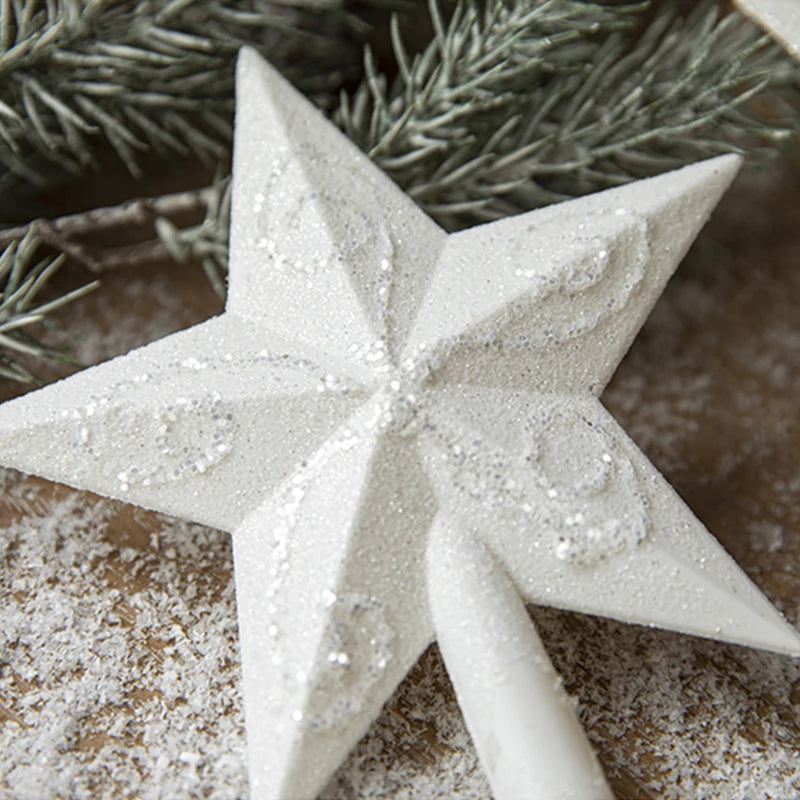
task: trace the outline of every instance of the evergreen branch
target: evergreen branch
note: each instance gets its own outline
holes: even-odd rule
[[[45,345],[27,330],[32,326],[43,321],[47,315],[93,290],[99,285],[97,280],[49,301],[36,303],[41,290],[66,259],[65,254],[34,260],[38,243],[35,232],[32,228],[22,239],[11,241],[0,254],[0,280],[4,282],[0,295],[0,376],[13,380],[29,383],[37,383],[36,376],[23,364],[24,356],[39,359],[44,358],[72,362],[64,354]]]
[[[435,0],[430,0],[429,9],[436,35],[426,49],[411,60],[405,51],[397,18],[392,19],[392,38],[399,75],[390,88],[386,76],[377,73],[368,49],[365,58],[365,81],[351,100],[343,93],[336,117],[343,130],[382,166],[386,163],[397,170],[396,160],[415,155],[426,144],[433,144],[437,156],[451,148],[451,143],[467,136],[474,141],[479,121],[485,126],[485,118],[503,122],[506,114],[515,114],[533,90],[558,73],[577,75],[596,54],[598,37],[631,25],[637,12],[645,10],[647,3],[610,7],[573,0],[550,0],[537,4],[516,0],[489,0],[482,13],[472,1],[459,2],[446,30]]]
[[[679,15],[673,3],[662,4],[646,29],[631,24],[644,8],[551,0],[532,6],[522,0],[489,0],[482,13],[470,0],[461,0],[446,28],[432,0],[431,11],[436,33],[431,45],[412,59],[405,50],[396,20],[392,29],[398,73],[391,86],[366,54],[364,81],[351,99],[343,94],[336,118],[345,131],[427,211],[449,228],[495,218],[620,184],[724,152],[761,152],[792,133],[797,124],[797,108],[787,104],[776,90],[785,86],[796,92],[798,67],[786,54],[739,14],[722,15],[715,0],[701,0],[687,17]],[[751,100],[758,95],[771,109],[761,117]],[[777,110],[789,112],[785,118],[769,116]]]
[[[227,271],[229,226],[231,207],[231,193],[232,183],[229,176],[216,182],[205,194],[206,210],[204,219],[200,224],[190,227],[179,229],[167,217],[159,217],[155,222],[155,229],[160,241],[176,262],[195,260],[200,262],[216,294],[223,300],[226,294],[225,277]]]
[[[84,243],[81,239],[109,230],[154,225],[160,218],[190,214],[203,211],[219,201],[218,191],[214,186],[199,190],[192,190],[150,198],[138,198],[116,206],[95,209],[50,220],[38,220],[22,225],[0,230],[0,247],[6,246],[36,230],[37,237],[52,247],[65,253],[92,272],[99,273],[121,266],[129,266],[169,259],[174,252],[158,241],[146,241],[132,246],[98,249]]]
[[[449,228],[503,216],[644,177],[724,152],[769,153],[797,127],[797,65],[739,14],[722,15],[715,0],[701,0],[689,15],[680,15],[672,3],[663,3],[646,25],[642,3],[603,5],[575,0],[488,0],[480,10],[472,0],[460,0],[447,22],[432,0],[430,10],[434,35],[431,44],[413,57],[405,50],[397,18],[390,26],[398,73],[391,85],[366,51],[364,81],[351,98],[343,94],[337,118],[344,130],[427,211]],[[230,179],[205,189],[134,202],[0,232],[5,260],[27,254],[32,232],[96,271],[163,258],[200,260],[216,291],[223,296],[230,208]],[[16,79],[22,112],[0,99],[0,159],[11,119],[24,119],[43,141],[77,144],[85,131],[73,113],[94,125],[105,125],[108,138],[133,153],[142,142],[101,104],[116,93],[111,84],[61,108],[62,101],[33,70]],[[206,114],[203,132],[193,126],[189,105],[172,104],[160,89],[148,87],[144,106],[125,105],[125,116],[173,151],[191,142],[201,149],[228,135],[224,115]],[[131,224],[151,226],[151,238],[137,244],[97,251],[80,240],[93,232]],[[164,70],[172,69],[174,53],[205,50],[202,36],[159,34],[168,47],[135,56]],[[30,314],[9,300],[9,328],[0,317],[0,347],[9,336],[33,354],[39,345],[23,338]],[[176,219],[186,212],[205,213],[203,221],[183,228]],[[70,0],[70,6],[117,7],[111,0]],[[30,376],[5,356],[3,375]],[[6,56],[21,44],[0,27]],[[30,285],[40,286],[50,273],[44,266]],[[110,51],[114,57],[133,57],[117,43]],[[8,0],[1,8],[24,8],[23,0]],[[186,0],[175,0],[166,7],[177,14]],[[99,63],[109,56],[98,44]],[[164,107],[164,115],[153,117],[151,109]],[[61,133],[46,124],[55,118]],[[49,308],[36,309],[39,320]]]
[[[346,37],[321,28],[319,20],[336,21],[340,30],[363,32],[363,22],[342,10],[341,0],[206,0],[159,2],[144,0],[6,0],[0,4],[0,164],[6,174],[0,178],[0,190],[23,184],[47,185],[66,171],[78,173],[93,161],[98,146],[107,141],[133,174],[138,176],[141,153],[151,150],[165,156],[194,156],[210,164],[224,156],[230,138],[233,103],[233,62],[240,45],[251,43],[279,64],[294,66],[302,52],[307,75],[326,75],[335,86],[347,64]]]
[[[178,262],[199,260],[218,296],[225,297],[224,277],[227,266],[227,245],[230,209],[230,179],[224,178],[210,187],[151,198],[140,198],[112,207],[96,209],[51,220],[36,220],[25,225],[0,230],[0,280],[6,280],[0,296],[0,378],[36,384],[37,378],[22,362],[26,359],[51,359],[75,363],[62,353],[47,346],[30,334],[28,327],[44,321],[47,315],[99,286],[97,281],[35,306],[36,296],[69,256],[95,273],[117,268],[173,259]],[[80,239],[114,230],[132,227],[153,228],[157,237],[136,244],[99,249],[83,243]],[[169,218],[195,214],[204,211],[203,222],[179,229]],[[60,250],[62,254],[34,262],[35,251],[40,241]]]
[[[231,198],[230,177],[224,177],[210,187],[149,198],[137,198],[116,206],[99,208],[50,220],[37,219],[29,223],[0,230],[0,247],[14,246],[18,240],[35,234],[37,239],[68,256],[91,272],[98,274],[115,269],[172,260],[179,262],[194,260],[201,263],[219,297],[225,296],[224,277],[227,266],[227,245]],[[132,244],[108,247],[98,247],[91,244],[92,238],[107,231],[140,228],[154,232],[154,237]],[[179,227],[172,219],[196,215],[202,211],[205,217],[198,224]]]
[[[644,30],[636,27],[643,4],[602,6],[570,0],[549,0],[532,6],[523,0],[489,0],[482,13],[468,0],[458,5],[447,26],[432,3],[434,41],[413,59],[405,52],[396,18],[391,26],[399,73],[391,92],[384,76],[378,74],[367,50],[365,81],[351,102],[344,95],[338,118],[344,129],[430,213],[452,228],[469,221],[495,218],[671,169],[722,152],[762,153],[790,131],[789,126],[756,116],[747,106],[753,97],[768,97],[772,109],[780,107],[773,86],[794,85],[798,68],[752,26],[735,13],[721,18],[714,0],[703,0],[687,18],[666,3]],[[224,295],[230,192],[229,178],[205,190],[138,201],[38,224],[47,241],[97,271],[164,258],[201,261],[218,295]],[[130,223],[153,223],[158,240],[98,253],[76,243],[76,235]],[[181,211],[205,209],[205,219],[198,225],[180,229],[171,218]],[[27,231],[25,226],[0,233],[0,244]]]

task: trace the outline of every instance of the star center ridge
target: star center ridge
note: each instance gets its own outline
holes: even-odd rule
[[[424,414],[424,400],[426,393],[426,383],[430,375],[430,368],[426,359],[422,355],[404,358],[399,365],[382,350],[383,356],[376,368],[376,376],[375,389],[372,400],[376,416],[375,423],[377,428],[383,432],[407,436],[412,435],[419,431]]]

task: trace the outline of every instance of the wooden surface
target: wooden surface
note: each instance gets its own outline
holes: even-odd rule
[[[0,798],[93,797],[247,797],[229,536],[6,472],[0,521]],[[604,396],[604,401],[725,547],[795,625],[800,617],[800,219],[800,170],[789,161],[738,182],[680,269]],[[550,609],[531,610],[619,798],[794,799],[800,794],[800,671],[792,659]],[[326,792],[328,798],[487,798],[487,792],[435,646],[428,651]],[[198,270],[174,267],[108,276],[103,289],[66,314],[85,361],[102,360],[221,310]],[[53,664],[53,654],[74,654],[79,646],[99,658]],[[50,619],[73,604],[82,614],[59,628]]]

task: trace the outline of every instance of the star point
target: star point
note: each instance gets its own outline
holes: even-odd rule
[[[351,141],[331,125],[319,125],[323,115],[253,51],[245,48],[239,60],[237,84],[240,101],[237,107],[230,259],[238,268],[230,272],[228,309],[234,313],[261,318],[266,307],[270,308],[270,326],[277,332],[306,340],[344,357],[351,356],[353,347],[366,348],[381,340],[391,353],[400,347],[419,306],[447,234],[386,176],[366,159]]]

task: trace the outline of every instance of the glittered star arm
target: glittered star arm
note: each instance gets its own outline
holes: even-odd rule
[[[787,653],[800,654],[800,637],[733,561],[597,399],[558,395],[502,394],[497,390],[463,387],[456,399],[448,400],[447,414],[470,421],[450,429],[440,420],[428,434],[428,466],[443,505],[454,510],[503,562],[522,596],[530,603],[550,605]]]
[[[433,637],[427,609],[424,557],[426,536],[432,520],[432,494],[412,441],[382,436],[373,424],[375,412],[369,403],[357,411],[234,532],[234,558],[252,792],[260,800],[315,799],[348,752],[354,747],[404,676]]]
[[[393,341],[404,336],[420,304],[427,281],[446,238],[444,232],[411,201],[407,196],[316,109],[253,51],[245,48],[239,57],[237,81],[237,106],[228,309],[241,315],[268,318],[271,328],[343,356],[383,339],[391,349]]]
[[[800,656],[800,636],[742,571],[598,400],[591,400],[571,411],[572,441],[583,455],[584,471],[579,481],[560,478],[568,495],[573,488],[573,498],[561,503],[550,517],[559,527],[554,549],[549,552],[550,580],[542,582],[530,573],[531,558],[525,567],[508,552],[510,570],[527,600],[596,613],[630,622],[691,633],[695,635]],[[567,440],[549,445],[552,454],[558,446],[569,447]],[[592,486],[584,484],[586,474],[597,476]],[[563,458],[553,474],[560,475]],[[560,435],[557,429],[543,438]],[[517,549],[510,541],[503,547]]]
[[[0,406],[0,448],[4,465],[164,512],[230,530],[263,500],[264,492],[276,487],[294,465],[311,454],[365,398],[359,382],[360,372],[351,364],[291,343],[263,327],[228,314],[164,339]]]
[[[647,180],[456,233],[449,237],[405,348],[409,357],[424,351],[443,381],[515,386],[541,391],[601,393],[685,252],[738,170],[739,157],[723,156]]]

